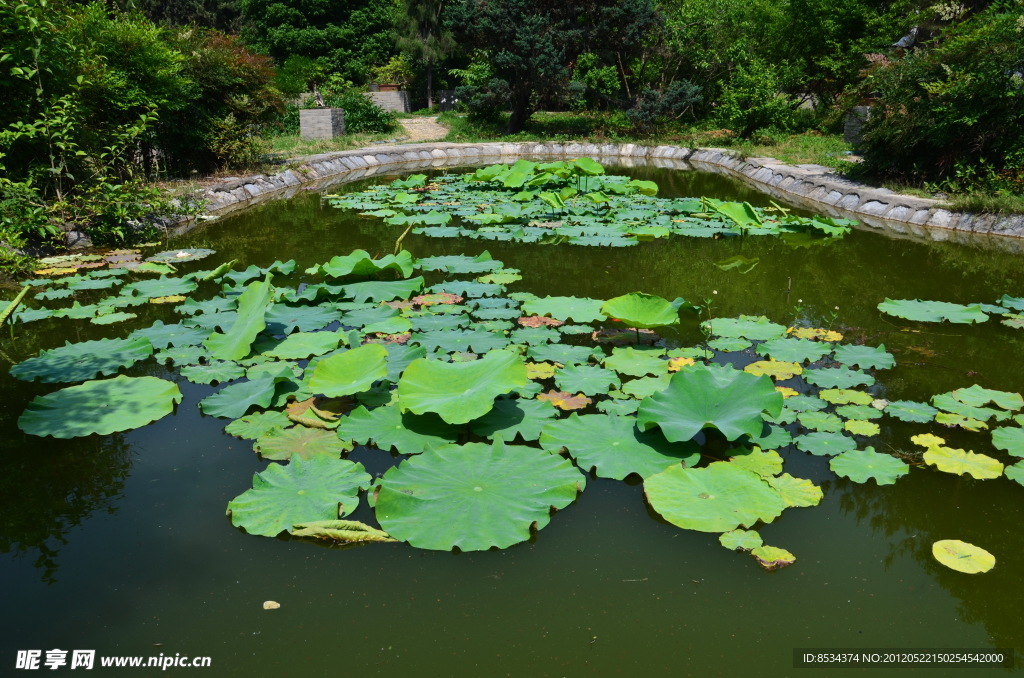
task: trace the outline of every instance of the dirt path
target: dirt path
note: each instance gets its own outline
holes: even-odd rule
[[[398,121],[406,131],[407,138],[403,143],[418,143],[428,141],[434,141],[443,139],[448,133],[448,128],[438,123],[435,115],[430,117],[403,118]]]

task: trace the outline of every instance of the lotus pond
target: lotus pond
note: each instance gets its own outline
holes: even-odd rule
[[[791,209],[719,176],[645,168],[605,169],[585,162],[529,163],[367,180],[254,208],[160,246],[53,263],[32,281],[0,338],[1,543],[8,619],[2,661],[13,667],[18,650],[95,649],[100,656],[211,656],[215,676],[419,673],[435,675],[833,675],[832,669],[794,669],[794,651],[819,648],[1015,648],[1024,635],[1017,583],[1024,567],[1019,527],[1024,516],[1023,268],[1012,253],[891,238]],[[1017,668],[974,668],[987,676],[1020,673]]]

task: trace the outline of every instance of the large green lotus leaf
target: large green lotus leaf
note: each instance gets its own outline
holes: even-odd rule
[[[157,279],[143,280],[127,285],[122,289],[121,294],[126,296],[130,295],[145,298],[152,298],[179,295],[187,295],[196,289],[197,285],[194,281],[183,278],[173,278],[161,277]]]
[[[416,260],[415,265],[419,269],[429,271],[444,271],[451,274],[482,273],[494,271],[502,267],[502,261],[494,260],[488,252],[484,252],[476,257],[472,257],[465,255],[452,255],[425,257]]]
[[[507,446],[499,441],[489,446],[478,444],[444,446],[428,454],[411,458],[391,469],[380,479],[375,511],[382,528],[394,537],[423,549],[477,551],[493,547],[504,548],[529,539],[532,526],[539,530],[549,523],[552,508],[561,509],[569,505],[585,487],[586,479],[567,459],[534,448]]]
[[[844,367],[832,368],[809,369],[804,371],[803,377],[807,382],[822,388],[830,388],[847,389],[862,385],[870,386],[874,384],[874,378],[869,374]]]
[[[951,393],[954,398],[967,405],[980,408],[991,402],[1006,410],[1018,410],[1024,407],[1024,399],[1021,394],[989,389],[976,385],[966,388],[957,389]]]
[[[368,344],[363,346],[326,357],[317,362],[308,383],[309,390],[331,397],[337,397],[349,395],[368,390],[377,380],[386,378],[388,373],[387,367],[388,351],[380,344]]]
[[[284,412],[276,411],[267,411],[244,416],[228,424],[224,431],[230,435],[245,439],[257,439],[272,431],[282,429],[292,425],[292,423]]]
[[[751,530],[736,529],[722,534],[719,538],[720,543],[726,548],[730,550],[742,550],[749,551],[763,544],[763,540],[758,532]]]
[[[602,301],[589,298],[549,296],[542,298],[531,299],[523,303],[522,308],[525,315],[549,316],[558,320],[566,321],[571,320],[578,323],[588,323],[603,320],[606,316],[601,312]]]
[[[989,318],[977,303],[968,306],[945,302],[912,300],[892,300],[887,298],[878,305],[878,310],[884,313],[909,320],[924,322],[940,322],[946,320],[952,323],[966,324],[984,322]]]
[[[780,496],[787,506],[796,507],[809,507],[818,505],[824,496],[821,488],[813,484],[810,480],[792,477],[788,472],[776,477],[767,478],[768,483],[779,492]]]
[[[801,363],[806,362],[815,362],[832,351],[829,344],[808,339],[794,338],[776,338],[758,345],[755,350],[759,355],[768,356],[780,361]]]
[[[835,408],[835,414],[845,419],[852,420],[872,420],[882,417],[882,412],[874,407],[867,405],[844,405]]]
[[[843,430],[843,420],[834,414],[820,411],[809,412],[801,413],[797,418],[798,422],[806,429],[814,431],[837,432]]]
[[[1015,464],[1007,466],[1004,471],[1006,477],[1024,486],[1024,461],[1020,461]]]
[[[956,398],[950,393],[936,395],[932,397],[932,405],[946,412],[981,421],[987,421],[994,418],[998,421],[1003,421],[1009,419],[1011,415],[1004,410],[986,407],[975,407],[964,403]]]
[[[994,556],[986,550],[969,543],[958,540],[941,540],[933,543],[932,550],[933,557],[942,564],[954,570],[969,574],[986,573],[994,567],[996,560]]]
[[[357,302],[365,302],[371,300],[377,302],[398,299],[407,299],[423,288],[424,280],[422,276],[410,279],[386,282],[378,281],[355,283],[342,286],[341,290],[343,294]]]
[[[726,453],[730,463],[755,473],[767,479],[781,472],[783,464],[783,458],[774,450],[765,450],[755,447],[753,448],[737,448]]]
[[[833,389],[822,390],[818,395],[819,398],[835,405],[846,405],[850,404],[859,405],[869,405],[875,400],[870,394],[860,391],[845,389]]]
[[[1010,455],[1018,457],[1024,457],[1024,428],[1014,427],[1001,427],[992,430],[992,440],[993,446],[999,449],[1007,451]]]
[[[297,330],[304,332],[309,332],[323,329],[331,323],[342,319],[342,313],[336,309],[324,306],[291,306],[281,303],[277,303],[270,306],[265,316],[266,328],[267,332],[276,335],[289,334]]]
[[[393,383],[397,383],[401,374],[412,361],[426,356],[426,351],[422,347],[396,344],[384,344],[388,353],[387,366],[387,374],[386,379]]]
[[[668,385],[671,378],[669,374],[663,374],[665,375],[645,377],[634,379],[624,383],[621,388],[621,393],[638,400],[642,400],[664,390]]]
[[[864,369],[887,369],[895,366],[895,360],[892,354],[886,351],[884,344],[877,347],[858,345],[836,345],[834,353],[834,360],[842,365]]]
[[[235,363],[223,361],[215,361],[204,365],[191,365],[182,367],[180,371],[181,375],[193,383],[211,384],[232,381],[245,375],[247,370]]]
[[[608,317],[616,319],[631,327],[644,329],[679,324],[679,306],[673,304],[659,296],[636,292],[617,297],[607,301],[600,307],[600,312]]]
[[[410,337],[410,342],[422,346],[429,352],[440,349],[446,352],[472,351],[478,353],[484,353],[491,350],[503,348],[509,344],[509,339],[496,333],[486,331],[478,328],[470,330],[434,330],[415,334]]]
[[[67,342],[63,347],[42,351],[40,355],[17,364],[11,368],[10,374],[16,378],[28,381],[38,380],[47,383],[53,383],[83,381],[100,375],[105,376],[113,374],[123,367],[129,366],[152,355],[153,347],[149,339],[142,337],[130,337],[125,339],[104,339],[74,343]]]
[[[420,414],[433,411],[449,424],[462,424],[482,416],[492,409],[495,398],[527,383],[526,366],[521,356],[511,351],[495,350],[476,361],[461,363],[448,363],[424,358],[412,361],[398,381],[398,404],[402,410]]]
[[[795,438],[795,444],[799,449],[817,456],[827,456],[836,455],[856,449],[856,441],[851,437],[838,432],[828,432],[823,431],[804,434]]]
[[[192,346],[201,344],[208,337],[208,332],[195,328],[187,327],[179,323],[175,324],[164,324],[162,320],[158,320],[150,327],[134,331],[130,337],[144,337],[149,339],[154,349],[159,349],[171,346]]]
[[[757,438],[761,435],[764,423],[762,413],[766,412],[771,416],[778,416],[782,410],[783,396],[775,390],[772,380],[766,376],[757,377],[733,368],[698,364],[677,372],[672,378],[667,389],[642,401],[638,413],[638,425],[643,431],[658,425],[668,440],[675,442],[689,440],[705,427],[712,426],[721,431],[730,441],[744,434]]]
[[[651,507],[670,523],[683,528],[707,532],[725,532],[741,527],[749,527],[759,521],[770,523],[787,507],[780,494],[759,475],[728,462],[716,462],[702,468],[685,468],[675,465],[644,480],[644,492]]]
[[[393,450],[402,454],[417,454],[457,441],[458,431],[442,421],[435,414],[419,415],[401,412],[397,406],[384,406],[369,410],[361,405],[340,420],[336,433],[341,440],[350,440],[358,444],[373,444],[383,450]]]
[[[287,360],[299,360],[324,354],[334,350],[344,341],[344,335],[336,332],[299,332],[288,336],[273,348],[263,353],[266,355]]]
[[[269,274],[263,281],[250,283],[238,299],[238,314],[231,328],[225,333],[212,333],[205,343],[213,357],[229,361],[238,360],[248,355],[251,346],[257,335],[266,328],[265,315],[274,293]]]
[[[925,463],[933,465],[941,471],[959,475],[968,474],[977,479],[989,479],[996,478],[1002,475],[1004,470],[1003,464],[989,456],[959,449],[937,446],[928,449],[923,456]]]
[[[413,256],[407,251],[403,250],[396,255],[387,255],[375,261],[366,251],[359,249],[346,256],[335,256],[327,263],[317,267],[325,275],[337,278],[350,275],[367,276],[389,269],[397,270],[403,278],[408,278],[413,273]]]
[[[244,416],[250,407],[255,406],[265,408],[270,406],[274,400],[276,382],[282,379],[269,375],[265,375],[258,378],[236,384],[228,385],[199,402],[199,407],[203,413],[212,416],[236,419]]]
[[[668,361],[664,360],[664,351],[658,350],[636,349],[632,347],[616,347],[603,363],[605,367],[621,374],[638,377],[648,375],[657,376],[667,374],[669,366]]]
[[[539,439],[542,448],[554,452],[565,449],[583,470],[595,469],[598,476],[620,480],[633,473],[645,478],[674,465],[694,466],[700,459],[700,451],[694,443],[670,443],[657,431],[641,431],[636,427],[634,418],[608,415],[580,415],[573,413],[569,418],[553,422],[544,428]]]
[[[512,442],[516,436],[527,442],[538,440],[543,428],[554,420],[558,412],[551,404],[533,399],[516,398],[518,399],[497,399],[492,410],[482,417],[471,422],[470,426],[474,434],[491,439],[499,435],[506,441]]]
[[[254,449],[263,459],[284,460],[296,458],[308,458],[319,455],[324,455],[334,458],[340,458],[343,453],[351,451],[353,445],[338,438],[333,431],[298,426],[281,430],[275,429],[263,435],[254,443]]]
[[[227,512],[233,525],[243,528],[250,534],[273,537],[297,524],[313,521],[337,519],[353,512],[358,505],[358,491],[369,488],[372,478],[359,463],[318,455],[308,459],[296,458],[286,465],[273,464],[253,477],[253,487],[229,502]]]
[[[909,467],[906,463],[890,455],[878,453],[870,446],[862,450],[852,450],[844,452],[830,460],[830,467],[834,473],[858,483],[865,483],[873,477],[878,485],[886,485],[893,484],[896,480],[909,472]]]
[[[175,404],[181,402],[182,394],[176,384],[154,377],[129,377],[121,375],[111,379],[91,381],[34,398],[18,420],[19,427],[29,435],[71,438],[97,434],[102,435],[139,428],[172,412]]]
[[[604,355],[597,347],[568,345],[564,344],[531,345],[526,353],[528,357],[537,362],[552,362],[564,365],[583,364],[587,363],[592,359],[596,359]]]
[[[754,341],[765,341],[784,337],[786,333],[786,327],[772,322],[763,316],[758,317],[742,315],[737,318],[716,318],[702,322],[702,327],[716,337],[733,338],[742,338]]]
[[[891,401],[885,407],[885,413],[898,419],[905,422],[925,423],[933,420],[938,411],[937,409],[927,404],[910,401]]]

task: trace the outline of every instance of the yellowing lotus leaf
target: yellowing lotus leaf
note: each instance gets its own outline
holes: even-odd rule
[[[945,444],[945,439],[929,433],[916,435],[911,437],[912,442],[918,445],[929,449],[941,446]]]
[[[786,380],[802,373],[803,369],[800,365],[791,362],[777,361],[772,359],[765,361],[759,361],[749,364],[743,370],[756,376],[766,375],[777,380]]]
[[[986,573],[994,567],[996,560],[994,556],[986,550],[966,542],[958,540],[941,540],[934,543],[932,547],[932,553],[934,558],[943,565],[957,571],[969,574]]]
[[[763,568],[770,571],[791,565],[795,562],[796,558],[792,553],[784,549],[765,545],[761,545],[753,549],[751,553]]]
[[[805,339],[818,340],[826,342],[837,342],[843,340],[843,334],[832,330],[811,328],[799,328],[791,327],[786,331],[796,338]]]
[[[526,362],[527,378],[531,380],[540,380],[553,377],[556,369],[555,364],[548,362]]]
[[[554,406],[565,411],[578,410],[583,409],[592,403],[592,399],[581,393],[576,394],[575,396],[568,392],[551,390],[547,393],[543,393],[537,396],[537,400],[550,402]]]
[[[991,457],[966,450],[943,447],[931,447],[922,455],[925,463],[933,465],[941,471],[959,475],[968,474],[977,479],[990,479],[1000,477],[1003,473],[1004,468],[1003,464]]]

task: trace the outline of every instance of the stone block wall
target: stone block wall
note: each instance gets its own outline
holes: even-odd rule
[[[408,91],[393,91],[381,92],[366,92],[365,94],[375,103],[384,110],[402,113],[407,113],[412,111],[410,97]]]
[[[339,108],[317,108],[300,110],[300,137],[305,140],[332,139],[344,135],[345,131],[344,116],[344,110]]]

